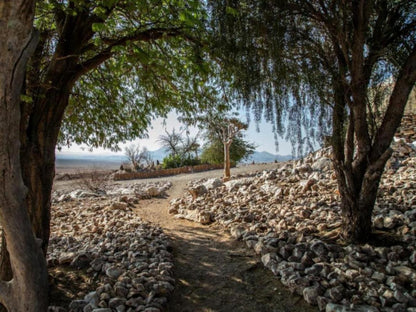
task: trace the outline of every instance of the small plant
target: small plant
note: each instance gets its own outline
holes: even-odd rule
[[[108,173],[94,169],[94,170],[83,172],[79,172],[79,178],[80,176],[79,184],[81,188],[86,189],[95,193],[103,192],[105,188],[108,175]]]

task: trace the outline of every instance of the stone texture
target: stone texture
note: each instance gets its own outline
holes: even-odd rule
[[[48,311],[91,312],[105,312],[142,311],[146,309],[153,309],[157,301],[161,309],[165,309],[167,298],[174,289],[173,268],[173,260],[170,252],[168,239],[161,229],[144,222],[132,211],[135,201],[163,194],[172,185],[168,182],[155,184],[140,184],[134,183],[125,187],[115,185],[105,190],[105,196],[76,196],[61,203],[56,198],[68,198],[69,194],[54,194],[54,202],[52,209],[51,236],[47,258],[49,266],[60,265],[70,265],[76,269],[83,269],[98,286],[73,300],[68,307],[50,307]],[[83,194],[81,191],[70,194]]]
[[[185,195],[172,205],[181,217],[199,222],[198,215],[210,214],[212,220],[228,229],[233,237],[242,240],[260,256],[263,263],[293,292],[302,295],[306,301],[319,306],[320,310],[339,311],[397,311],[414,308],[416,295],[416,195],[416,149],[406,140],[397,139],[392,145],[394,152],[380,185],[378,197],[372,217],[374,227],[403,238],[402,245],[388,244],[382,248],[368,245],[342,245],[336,240],[342,223],[337,185],[331,161],[330,148],[322,149],[302,159],[276,165],[276,169],[238,177],[206,192],[201,200]],[[204,185],[205,180],[191,182],[191,185]]]

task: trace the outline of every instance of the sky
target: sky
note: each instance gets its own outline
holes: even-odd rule
[[[287,155],[291,154],[292,148],[289,142],[279,139],[279,150],[277,151],[271,125],[263,120],[258,124],[259,132],[257,130],[256,124],[253,119],[249,124],[248,128],[245,132],[245,138],[248,142],[256,144],[256,150],[260,152],[265,151],[274,154]],[[138,144],[142,147],[146,147],[149,151],[158,150],[161,146],[159,142],[158,143],[159,136],[165,134],[165,128],[170,132],[174,129],[178,131],[182,124],[177,119],[176,113],[170,112],[164,125],[162,118],[158,118],[153,121],[151,127],[148,131],[148,139],[139,139],[123,144],[119,144],[122,150],[127,146],[134,144]],[[92,154],[101,155],[124,154],[123,151],[117,153],[101,148],[95,149],[91,152],[87,146],[73,145],[70,147],[62,147],[62,151],[57,151],[57,154]],[[195,128],[190,128],[191,136],[194,136],[199,131]],[[246,119],[245,114],[240,114],[240,119],[245,122]]]

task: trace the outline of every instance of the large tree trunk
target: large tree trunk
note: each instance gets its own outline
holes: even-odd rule
[[[343,222],[342,231],[343,236],[348,242],[359,243],[368,242],[371,236],[372,228],[371,219],[379,185],[386,163],[392,153],[390,145],[396,130],[399,126],[402,118],[408,97],[416,81],[416,46],[403,65],[396,82],[385,113],[382,124],[371,141],[368,130],[365,100],[366,94],[361,90],[352,93],[353,101],[349,113],[348,128],[344,130],[347,113],[345,109],[346,105],[346,99],[350,98],[350,94],[343,94],[342,85],[335,86],[335,102],[333,118],[333,134],[334,166],[337,174],[338,186],[340,193]]]
[[[385,164],[391,154],[391,150],[388,150],[381,158],[371,165],[364,171],[358,171],[350,170],[346,167],[339,164],[339,162],[335,162],[335,169],[337,173],[338,181],[338,185],[341,197],[341,207],[343,224],[342,225],[342,235],[347,241],[357,243],[364,243],[369,241],[372,233],[372,213],[377,196],[377,192]]]
[[[26,205],[33,231],[35,235],[39,240],[43,255],[46,256],[49,241],[50,231],[51,201],[51,195],[55,170],[55,150],[63,115],[69,99],[69,94],[68,90],[74,85],[68,72],[59,67],[64,73],[53,72],[49,77],[50,81],[59,81],[61,84],[55,84],[56,88],[38,88],[35,93],[26,90],[27,94],[31,96],[33,102],[27,103],[21,103],[20,142],[20,150],[21,172],[24,184],[27,188]],[[0,271],[2,279],[8,279],[12,274],[7,253],[2,253],[2,260],[0,263]]]
[[[48,301],[47,291],[48,287],[46,262],[33,234],[25,202],[27,191],[21,175],[19,130],[20,126],[20,96],[26,68],[26,64],[36,45],[37,38],[31,36],[33,25],[34,1],[26,0],[3,2],[0,6],[0,25],[2,29],[0,36],[0,70],[0,171],[0,220],[5,236],[9,257],[12,275],[10,282],[0,281],[0,303],[4,305],[9,312],[36,311],[47,311]]]
[[[76,60],[60,56],[72,53],[62,49],[62,44],[57,44],[59,52],[49,65],[47,73],[43,78],[43,83],[39,84],[38,80],[40,75],[41,67],[40,61],[45,39],[41,37],[40,43],[30,64],[31,68],[27,75],[26,94],[32,98],[32,103],[22,103],[20,134],[21,146],[21,161],[23,180],[28,189],[27,204],[30,218],[35,235],[42,240],[42,249],[46,256],[50,233],[51,195],[55,170],[55,150],[64,113],[68,103],[71,90],[76,78]]]
[[[46,256],[49,240],[50,230],[51,197],[54,175],[55,177],[55,151],[63,115],[69,99],[69,94],[66,90],[73,85],[65,82],[64,86],[54,89],[45,91],[45,95],[35,98],[33,107],[43,107],[42,111],[38,109],[31,111],[30,116],[27,120],[27,124],[21,132],[21,160],[23,180],[28,189],[27,204],[30,218],[34,232],[38,238],[42,239],[42,250]]]
[[[1,240],[0,259],[0,280],[6,281],[10,281],[13,277],[11,269],[10,258],[7,248],[6,239],[4,232],[5,231],[2,231],[1,236]],[[0,311],[2,311],[1,308]]]
[[[28,188],[27,204],[29,215],[32,225],[33,230],[37,237],[43,240],[41,245],[44,255],[46,255],[49,241],[50,231],[50,223],[51,195],[53,182],[55,171],[55,146],[52,142],[45,141],[37,137],[32,137],[33,141],[28,142],[22,149],[22,173],[25,184]],[[31,134],[34,135],[36,130],[31,130]]]
[[[49,71],[48,81],[56,81],[54,88],[46,86],[33,89],[27,86],[38,85],[37,81],[39,73],[33,69],[35,64],[31,64],[32,70],[27,76],[26,94],[32,98],[31,102],[21,102],[20,135],[20,149],[21,173],[24,184],[27,188],[26,205],[33,232],[40,241],[43,255],[46,256],[49,241],[50,231],[51,199],[51,195],[55,170],[55,150],[61,123],[69,98],[69,90],[73,87],[74,76],[70,70],[75,65],[71,62],[62,61],[58,64],[54,63],[53,70]],[[9,279],[12,274],[7,253],[2,251],[0,265],[0,277],[5,280]]]

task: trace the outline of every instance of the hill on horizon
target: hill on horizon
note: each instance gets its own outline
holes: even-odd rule
[[[105,167],[118,168],[121,163],[128,161],[126,156],[121,154],[101,154],[69,153],[58,153],[56,155],[56,166],[59,167],[99,167],[103,166]],[[265,163],[277,161],[281,162],[293,159],[293,155],[284,155],[274,154],[264,151],[260,152],[256,151],[243,163],[250,163],[254,161],[256,163]],[[167,155],[167,153],[163,147],[153,151],[149,151],[153,160],[156,162],[158,160],[161,162]]]
[[[253,161],[257,163],[267,163],[276,161],[281,162],[292,160],[294,157],[291,155],[286,155],[274,154],[264,151],[260,151],[262,152],[255,151],[248,159],[246,162],[253,162]]]

